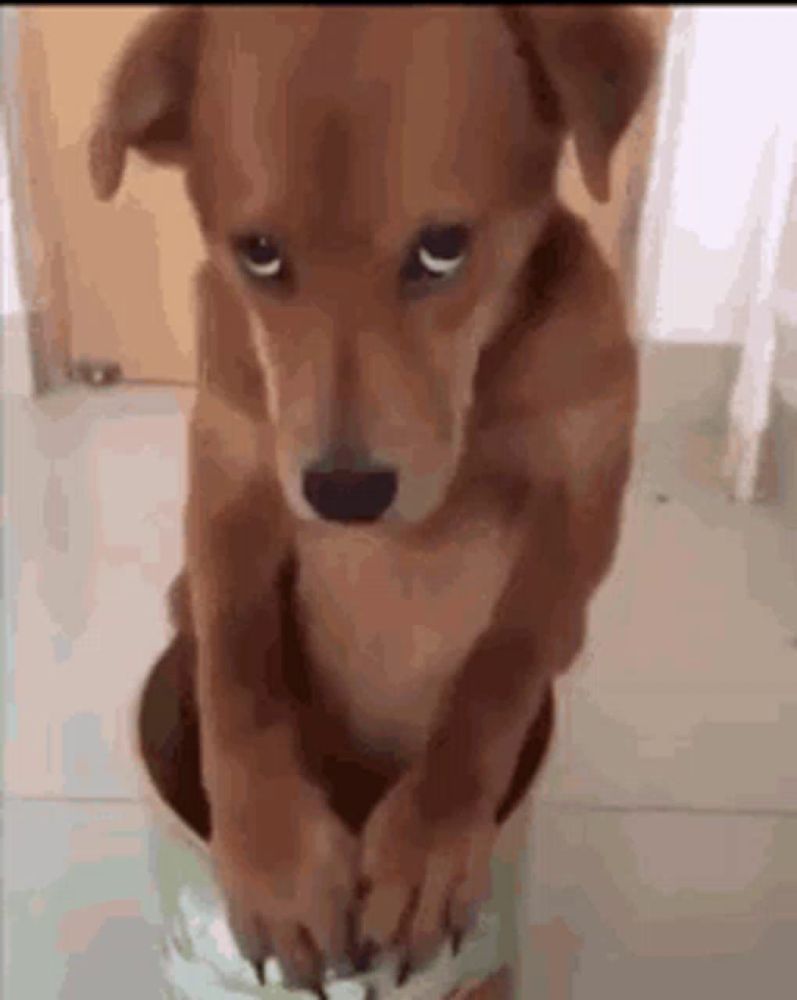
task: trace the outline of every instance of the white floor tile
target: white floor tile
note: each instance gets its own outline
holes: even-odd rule
[[[10,415],[12,448],[7,530],[12,605],[10,609],[13,670],[7,676],[6,787],[11,794],[34,796],[130,797],[128,720],[134,695],[167,636],[164,591],[179,564],[182,542],[180,515],[184,494],[185,398],[162,392],[111,390],[94,394],[76,391],[37,406],[22,400]]]
[[[5,997],[44,1000],[83,1000],[109,996],[120,1000],[138,1000],[159,996],[157,902],[148,872],[146,821],[142,810],[131,804],[5,801],[4,847]]]
[[[569,699],[569,722],[552,793],[553,798],[595,806],[652,807],[660,806],[747,811],[752,810],[797,812],[797,771],[789,762],[797,760],[797,692],[790,695],[708,693],[704,691],[672,693],[618,693],[563,686],[563,695]]]
[[[590,637],[584,657],[560,686],[567,717],[549,786],[555,797],[595,804],[797,811],[797,776],[788,761],[797,760],[797,537],[769,507],[731,504],[710,469],[722,438],[681,426],[645,430],[646,446],[627,504],[624,531],[614,571],[599,593],[591,615]]]
[[[545,1000],[601,1000],[612,997],[720,997],[727,1000],[748,1000],[751,995],[784,1000],[792,994],[797,968],[797,820],[649,813],[578,812],[547,807],[538,811],[530,886],[529,981]]]

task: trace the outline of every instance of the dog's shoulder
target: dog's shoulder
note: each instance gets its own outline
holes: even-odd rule
[[[590,363],[614,353],[630,356],[633,352],[619,280],[604,256],[586,221],[562,206],[557,206],[519,275],[511,309],[483,357],[479,374],[485,399],[490,399],[489,382],[501,385],[502,377],[512,373],[523,376],[530,392],[537,395],[541,408],[555,391],[561,398],[574,396],[590,372],[600,375]]]
[[[625,447],[633,427],[638,391],[637,348],[631,335],[619,281],[603,255],[586,222],[564,208],[558,208],[520,275],[513,311],[485,353],[477,380],[476,407],[472,424],[472,450],[477,462],[509,468],[520,477],[561,479],[576,476],[600,463],[615,446]]]

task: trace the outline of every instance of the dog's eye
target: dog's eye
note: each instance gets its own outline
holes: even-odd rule
[[[468,228],[462,224],[442,227],[428,227],[421,232],[405,264],[402,277],[407,282],[414,282],[445,279],[453,275],[460,267],[465,259],[469,240]]]
[[[240,239],[237,243],[237,252],[243,266],[250,275],[259,279],[275,280],[284,276],[285,270],[285,264],[280,249],[274,240],[269,237],[260,235],[252,235]]]

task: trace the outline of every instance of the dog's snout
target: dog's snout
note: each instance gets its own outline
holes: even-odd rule
[[[369,522],[377,520],[389,509],[396,496],[398,484],[398,475],[394,469],[384,466],[370,466],[355,468],[330,466],[329,462],[321,461],[308,466],[303,473],[303,491],[306,500],[319,516],[326,520],[341,522]]]

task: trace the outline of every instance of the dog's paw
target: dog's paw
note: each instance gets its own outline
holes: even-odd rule
[[[216,873],[226,901],[230,927],[243,956],[250,962],[262,984],[265,962],[272,957],[278,961],[286,985],[314,990],[323,996],[322,982],[327,968],[346,962],[350,944],[350,919],[355,881],[355,840],[320,797],[302,792],[287,798],[285,789],[273,789],[273,796],[266,787],[256,803],[250,795],[232,823],[221,823],[215,831],[210,845]]]
[[[475,809],[431,822],[419,806],[416,780],[410,775],[401,780],[377,807],[364,831],[360,871],[361,902],[357,927],[358,949],[367,962],[384,949],[394,950],[398,955],[399,986],[411,973],[435,956],[448,936],[456,949],[477,914],[479,905],[489,893],[491,855],[497,832],[492,809]]]

